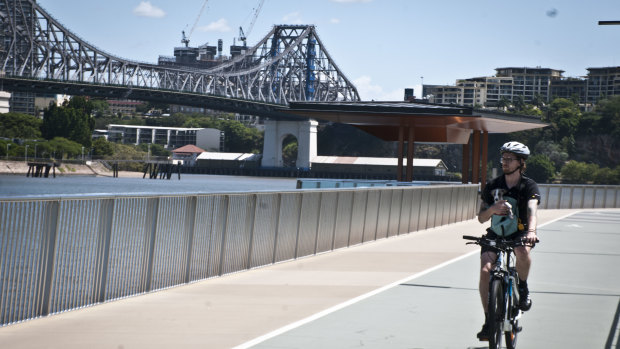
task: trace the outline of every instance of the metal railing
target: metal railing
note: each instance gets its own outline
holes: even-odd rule
[[[370,241],[474,218],[478,185],[348,189],[339,190],[154,196],[89,196],[31,199],[7,199],[0,202],[0,325],[7,324],[124,297],[350,246]]]
[[[540,208],[545,209],[605,208],[620,208],[620,186],[615,185],[594,185],[564,184],[560,185],[546,184],[539,184],[539,189],[542,197],[541,201]]]

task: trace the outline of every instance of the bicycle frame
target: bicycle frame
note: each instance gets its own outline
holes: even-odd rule
[[[518,280],[518,274],[516,270],[515,257],[513,247],[505,246],[505,248],[498,248],[495,253],[497,254],[496,260],[490,276],[490,285],[497,279],[501,280],[503,285],[505,305],[504,312],[504,320],[503,329],[505,332],[512,331],[513,322],[521,317],[521,312],[518,308],[515,315],[510,313],[510,304],[519,304],[519,293],[517,288]],[[494,245],[493,242],[488,245]],[[512,302],[507,301],[512,299]]]

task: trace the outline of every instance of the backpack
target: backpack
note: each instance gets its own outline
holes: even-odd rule
[[[517,200],[511,197],[504,197],[504,200],[508,201],[512,206],[512,210],[513,218],[511,219],[508,215],[504,216],[493,215],[491,222],[491,230],[499,236],[504,237],[511,235],[518,231],[519,210],[518,207]]]

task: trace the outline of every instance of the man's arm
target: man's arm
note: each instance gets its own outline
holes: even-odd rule
[[[527,234],[525,238],[529,243],[535,243],[537,238],[537,216],[538,200],[533,199],[528,201],[527,210],[528,208],[528,227]]]
[[[509,215],[509,208],[505,205],[506,201],[504,200],[500,200],[489,206],[486,202],[482,201],[480,203],[480,211],[478,215],[478,219],[481,224],[487,221],[494,215]]]

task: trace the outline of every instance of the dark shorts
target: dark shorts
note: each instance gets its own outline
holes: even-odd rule
[[[518,240],[527,236],[527,232],[525,231],[519,231],[507,237],[505,237],[505,239],[510,240]],[[489,228],[487,231],[486,238],[493,240],[497,239],[498,235]],[[485,253],[486,252],[496,252],[496,249],[492,247],[488,246],[481,246],[481,254]]]

